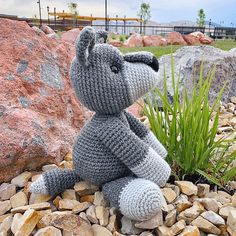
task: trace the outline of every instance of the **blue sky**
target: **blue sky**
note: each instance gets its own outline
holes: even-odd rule
[[[196,21],[197,15],[197,11],[201,8],[205,9],[206,16],[206,20],[212,19],[212,21],[217,23],[224,22],[223,25],[230,26],[232,22],[236,28],[236,0],[148,0],[143,1],[150,3],[151,9],[152,20],[159,22],[166,22],[182,20],[187,20]],[[14,14],[16,15],[30,17],[37,13],[38,16],[38,9],[37,0],[0,0],[0,14]],[[114,16],[117,14],[120,16],[136,17],[140,5],[143,0],[108,0],[108,10],[109,16]],[[104,0],[72,0],[74,2],[77,2],[79,6],[79,15],[88,15],[92,14],[98,16],[104,16]],[[43,16],[47,18],[46,7],[48,4],[52,10],[54,6],[59,11],[66,10],[68,9],[67,5],[71,0],[42,0],[41,1]]]

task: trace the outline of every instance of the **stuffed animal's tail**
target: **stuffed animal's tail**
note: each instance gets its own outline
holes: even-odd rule
[[[50,171],[46,172],[43,173],[36,181],[31,184],[30,188],[30,192],[53,195],[55,195],[64,191],[65,189],[73,187],[75,183],[81,180],[75,170],[69,170],[61,169],[57,168],[59,169],[54,169]]]

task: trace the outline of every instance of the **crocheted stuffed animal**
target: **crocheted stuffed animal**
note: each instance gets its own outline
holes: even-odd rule
[[[79,135],[73,149],[73,159],[75,170],[68,170],[56,169],[46,172],[31,185],[30,192],[43,193],[53,195],[63,192],[67,188],[73,187],[76,181],[85,180],[102,187],[103,194],[109,201],[111,206],[117,207],[125,217],[139,221],[148,219],[155,215],[165,202],[163,195],[159,187],[164,186],[170,175],[171,169],[164,159],[167,153],[164,147],[146,127],[130,114],[124,110],[155,86],[159,67],[157,59],[150,52],[139,52],[122,55],[118,49],[108,44],[95,44],[95,33],[91,27],[86,27],[81,33],[76,43],[76,56],[72,62],[71,69],[71,79],[79,101],[95,113],[91,120],[84,126]]]

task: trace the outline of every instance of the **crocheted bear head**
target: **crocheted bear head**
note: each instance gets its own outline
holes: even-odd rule
[[[81,32],[76,42],[76,56],[72,62],[71,69],[71,79],[79,101],[91,110],[101,114],[115,114],[120,112],[124,109],[131,105],[138,99],[154,87],[157,81],[157,72],[159,68],[157,59],[150,52],[141,52],[122,55],[118,49],[110,45],[102,43],[94,43],[101,41],[96,39],[96,35],[91,27],[86,27]]]

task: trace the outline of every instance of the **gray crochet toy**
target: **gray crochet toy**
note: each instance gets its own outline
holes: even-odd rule
[[[76,56],[72,62],[71,69],[71,79],[79,101],[95,113],[91,120],[84,126],[79,135],[73,149],[73,159],[75,170],[66,170],[58,169],[46,172],[31,185],[30,192],[43,193],[53,195],[63,192],[67,188],[73,187],[76,181],[87,180],[101,187],[105,197],[109,200],[111,206],[117,207],[125,217],[139,221],[148,219],[155,215],[165,202],[163,195],[159,187],[164,186],[170,175],[171,169],[164,159],[167,154],[166,150],[150,131],[134,117],[123,109],[131,105],[138,99],[154,87],[157,79],[158,61],[151,53],[145,52],[131,53],[123,56],[117,48],[107,44],[95,44],[95,33],[91,27],[86,27],[81,33],[76,43]]]

